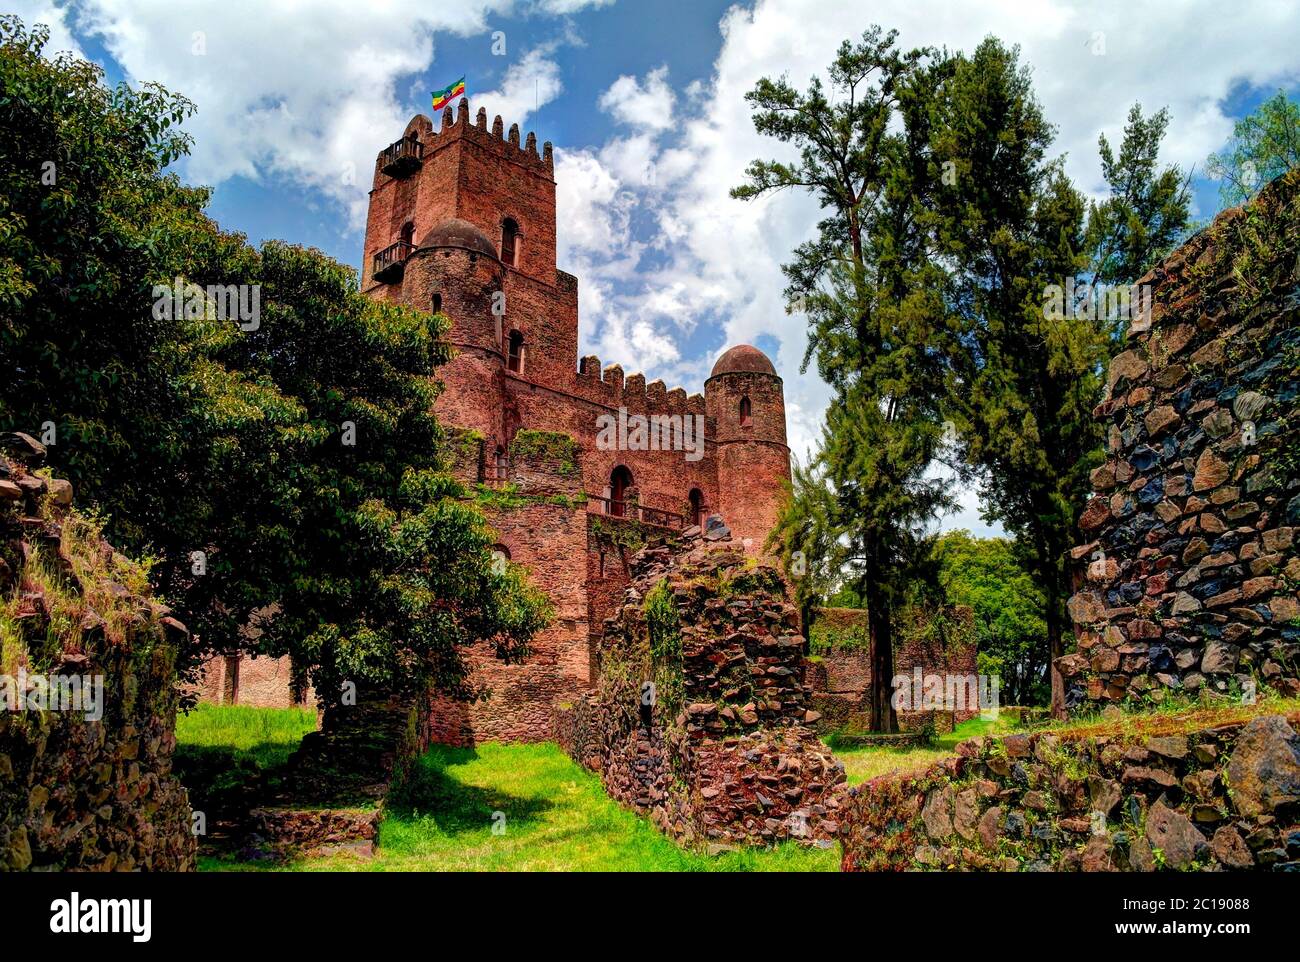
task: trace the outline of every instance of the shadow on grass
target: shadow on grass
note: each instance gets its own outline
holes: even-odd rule
[[[387,817],[401,819],[435,818],[439,828],[451,835],[481,831],[491,823],[495,812],[502,812],[512,829],[537,821],[542,813],[554,807],[551,802],[541,798],[514,796],[497,789],[492,790],[469,784],[456,777],[453,768],[475,761],[479,757],[476,749],[434,745],[411,765],[402,781],[394,786],[386,801]]]
[[[188,791],[192,808],[210,813],[214,817],[241,817],[278,787],[289,753],[282,742],[266,742],[244,750],[225,746],[178,745],[173,758],[173,771]]]

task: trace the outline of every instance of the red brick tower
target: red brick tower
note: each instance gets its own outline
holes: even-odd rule
[[[438,374],[446,388],[436,409],[447,424],[483,432],[487,457],[507,448],[517,422],[503,396],[503,371],[521,372],[527,356],[529,379],[559,383],[572,378],[577,353],[577,293],[571,278],[556,271],[556,215],[552,149],[548,141],[540,154],[532,132],[521,147],[517,124],[505,136],[500,116],[489,129],[484,108],[470,124],[468,101],[460,100],[455,117],[450,107],[443,112],[440,130],[421,114],[411,120],[402,138],[378,156],[368,216],[362,288],[371,296],[445,313],[453,323],[448,338],[458,353]]]
[[[752,541],[746,550],[761,551],[766,538],[776,521],[784,482],[789,483],[790,475],[782,381],[764,352],[747,344],[729,348],[717,361],[705,386],[706,412],[713,424],[717,448],[718,510],[736,537]]]

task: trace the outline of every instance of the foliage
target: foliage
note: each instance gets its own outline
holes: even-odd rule
[[[1018,560],[1014,544],[1003,538],[974,538],[965,529],[944,533],[937,544],[941,586],[948,603],[970,607],[973,611],[980,674],[999,676],[1000,700],[1015,705],[1043,704],[1048,695],[1046,653],[1042,641],[1045,635],[1042,592]]]
[[[810,335],[806,364],[815,357],[819,372],[835,392],[816,459],[830,492],[792,500],[782,518],[784,556],[808,543],[824,545],[864,597],[872,622],[872,727],[890,732],[896,728],[886,680],[892,677],[892,624],[910,575],[928,550],[927,523],[951,503],[946,483],[926,474],[940,440],[937,404],[943,372],[931,347],[942,300],[913,215],[921,182],[905,159],[909,143],[894,128],[907,109],[908,89],[936,57],[932,51],[896,52],[894,34],[872,27],[858,44],[843,43],[829,69],[832,94],[829,100],[817,76],[802,94],[784,80],[761,79],[747,96],[757,131],[797,147],[799,163],[754,160],[747,169],[747,183],[732,190],[733,196],[747,199],[792,186],[811,192],[829,214],[818,225],[818,237],[797,247],[784,271],[788,279],[787,297],[809,315]]]
[[[435,369],[449,358],[445,319],[361,296],[354,271],[315,251],[271,240],[257,251],[204,216],[207,191],[185,187],[165,169],[189,147],[178,126],[193,106],[158,87],[104,89],[101,69],[66,55],[51,62],[40,55],[47,33],[0,18],[0,289],[1,304],[0,428],[36,429],[49,420],[58,430],[51,458],[78,489],[79,500],[106,514],[105,536],[129,552],[158,555],[152,581],[201,641],[190,657],[245,644],[270,655],[288,654],[328,703],[347,681],[384,690],[419,689],[431,682],[456,697],[474,697],[461,654],[465,645],[486,640],[504,659],[518,659],[550,613],[516,568],[496,571],[490,553],[495,536],[459,484],[444,473],[443,438],[430,409],[436,394]],[[167,310],[153,290],[179,279],[199,285],[246,285],[260,294],[256,323],[239,325],[211,310]],[[257,613],[262,631],[255,643],[240,632]],[[55,163],[53,184],[41,175],[45,157]]]
[[[664,718],[674,719],[681,707],[684,689],[682,658],[682,641],[679,616],[675,596],[666,578],[646,595],[643,604],[649,640],[650,667],[653,673],[657,702],[662,708]]]
[[[1207,172],[1211,178],[1221,181],[1220,191],[1222,206],[1228,207],[1248,201],[1265,185],[1288,170],[1300,165],[1300,104],[1280,90],[1275,96],[1264,102],[1251,114],[1236,122],[1232,139],[1222,152],[1211,154],[1207,161]]]
[[[1098,138],[1102,172],[1110,194],[1101,201],[1090,201],[1083,243],[1089,258],[1088,270],[1093,284],[1131,284],[1149,268],[1175,249],[1189,232],[1189,174],[1183,176],[1176,167],[1159,168],[1158,154],[1170,117],[1165,108],[1144,120],[1140,104],[1135,104],[1130,111],[1118,157],[1104,134]]]
[[[534,457],[557,463],[559,474],[570,475],[578,470],[577,443],[570,435],[558,432],[524,429],[517,432],[510,445],[510,452],[513,457]]]

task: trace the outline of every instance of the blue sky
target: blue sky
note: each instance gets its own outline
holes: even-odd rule
[[[815,375],[798,371],[805,346],[805,322],[784,312],[780,264],[817,223],[816,205],[792,193],[744,205],[727,197],[750,158],[782,154],[754,133],[742,96],[758,77],[785,72],[800,87],[829,61],[837,44],[875,22],[900,29],[900,44],[970,49],[989,32],[1021,47],[1072,177],[1087,193],[1101,190],[1096,140],[1103,131],[1116,143],[1130,103],[1172,110],[1165,159],[1197,172],[1231,133],[1231,124],[1281,87],[1295,94],[1300,84],[1300,15],[1289,4],[1244,0],[1229,8],[1209,0],[1165,3],[1124,0],[961,3],[950,0],[889,0],[829,4],[821,0],[627,2],[623,0],[312,0],[240,0],[183,4],[168,0],[10,0],[14,13],[52,26],[52,49],[72,49],[104,65],[109,80],[158,81],[196,101],[194,154],[180,165],[182,177],[214,187],[211,215],[256,242],[273,237],[316,246],[346,263],[359,266],[369,170],[377,151],[397,137],[413,112],[429,112],[429,92],[465,75],[470,103],[555,143],[561,267],[580,277],[581,350],[695,391],[722,350],[734,343],[755,343],[769,353],[785,380],[792,448],[801,455],[815,439],[829,393]],[[1198,176],[1194,183],[1198,217],[1210,217],[1218,207],[1218,186]],[[985,533],[972,492],[965,492],[962,511],[944,522]]]

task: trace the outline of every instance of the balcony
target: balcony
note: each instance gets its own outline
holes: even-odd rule
[[[404,266],[405,262],[415,250],[415,245],[405,241],[398,241],[374,255],[372,274],[373,280],[386,283],[391,283],[401,279],[404,273]]]
[[[615,500],[587,493],[588,512],[611,517],[639,521],[650,526],[680,531],[685,527],[683,515],[670,511],[648,507],[633,501]]]
[[[423,145],[413,135],[396,141],[380,153],[379,158],[380,167],[384,174],[394,178],[405,177],[422,167]]]

